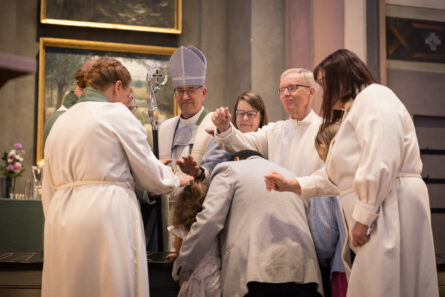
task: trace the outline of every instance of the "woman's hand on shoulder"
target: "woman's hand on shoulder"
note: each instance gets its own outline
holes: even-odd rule
[[[271,171],[270,173],[266,174],[264,178],[266,186],[266,189],[269,191],[276,190],[274,191],[285,192],[293,192],[300,196],[301,192],[301,188],[300,185],[296,179],[287,179],[282,176],[278,171]]]

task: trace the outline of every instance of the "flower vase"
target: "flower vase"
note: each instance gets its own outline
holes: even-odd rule
[[[1,177],[0,180],[1,196],[0,198],[10,198],[10,194],[12,190],[12,184],[13,182],[11,177]]]
[[[10,188],[9,192],[10,198],[13,198],[15,193],[15,187],[16,181],[16,177],[11,177]]]

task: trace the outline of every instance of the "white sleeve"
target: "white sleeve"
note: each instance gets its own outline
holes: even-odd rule
[[[359,142],[361,149],[361,156],[355,176],[354,185],[354,190],[358,197],[358,201],[353,212],[353,218],[357,221],[369,226],[376,218],[378,210],[384,199],[393,188],[395,179],[400,166],[403,152],[403,141],[404,135],[403,122],[401,118],[405,111],[394,93],[388,89],[384,87],[376,85],[373,89],[369,90],[358,100],[360,93],[351,111],[349,121],[354,126],[355,135]]]
[[[172,226],[168,226],[167,229],[170,233],[179,238],[185,240],[185,239],[187,236],[187,231],[185,231],[182,227],[180,228]]]
[[[130,113],[122,115],[122,120],[116,121],[114,127],[117,131],[117,136],[127,156],[133,177],[139,186],[153,194],[165,194],[170,192],[179,187],[179,178],[175,176],[170,167],[166,166],[156,158],[147,142],[146,130],[138,120]]]
[[[325,169],[321,169],[316,171],[310,176],[300,177],[296,178],[300,185],[301,189],[301,193],[299,198],[304,199],[304,200],[309,199],[313,197],[330,196],[335,196],[339,195],[338,189],[335,185],[331,183],[328,177]]]
[[[269,124],[259,129],[255,132],[243,133],[234,127],[232,123],[230,123],[230,128],[222,133],[218,134],[215,130],[215,139],[224,149],[233,154],[242,150],[253,150],[259,152],[267,159],[268,157],[268,132],[273,125]]]
[[[43,174],[42,181],[42,204],[45,217],[50,203],[55,193],[55,186],[54,182],[52,178],[51,167],[51,165],[49,161],[49,158],[45,155],[43,171],[42,174]]]

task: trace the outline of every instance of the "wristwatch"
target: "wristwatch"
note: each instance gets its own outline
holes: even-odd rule
[[[195,180],[201,181],[204,180],[205,176],[205,169],[200,166],[198,167],[201,169],[201,173],[197,176],[196,175]]]

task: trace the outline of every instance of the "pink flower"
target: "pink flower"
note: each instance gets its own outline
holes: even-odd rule
[[[22,149],[19,149],[18,152],[19,154],[23,154],[26,152]]]
[[[20,171],[22,168],[22,164],[18,162],[13,165],[15,171]]]
[[[14,147],[18,149],[22,149],[22,144],[20,143],[16,143],[15,142]]]
[[[10,164],[6,167],[6,170],[11,171],[15,170],[14,169],[14,166]]]

